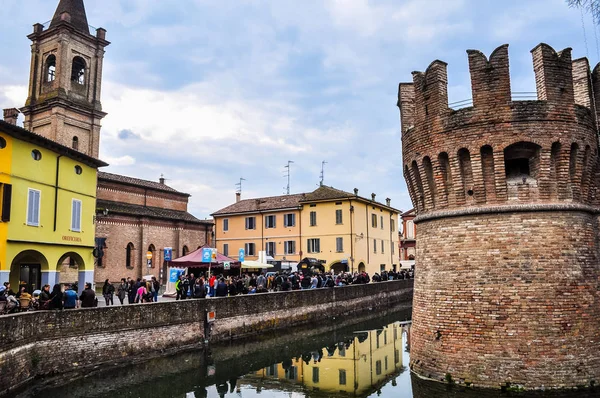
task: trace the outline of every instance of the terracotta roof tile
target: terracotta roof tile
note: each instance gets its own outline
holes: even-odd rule
[[[103,200],[97,200],[97,209],[108,209],[109,213],[122,214],[174,221],[182,221],[201,224],[213,224],[212,220],[200,220],[187,212],[161,208],[144,206]]]
[[[286,195],[242,200],[238,202],[217,211],[212,215],[220,215],[236,213],[256,212],[298,207],[305,194],[294,194],[292,195]]]
[[[135,178],[121,175],[104,172],[98,172],[98,181],[102,180],[121,183],[134,186],[145,188],[153,189],[159,191],[167,192],[187,196],[189,197],[190,195],[176,190],[173,188],[161,183],[152,181]]]

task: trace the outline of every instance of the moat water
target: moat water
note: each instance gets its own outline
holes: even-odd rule
[[[341,328],[326,326],[325,331],[316,333],[309,328],[259,337],[252,340],[216,345],[202,351],[192,350],[174,355],[164,356],[127,365],[124,359],[81,375],[73,375],[74,379],[64,385],[64,378],[43,381],[18,395],[19,398],[30,397],[89,397],[216,398],[337,397],[427,398],[431,397],[484,398],[515,396],[527,398],[534,397],[599,397],[600,391],[561,393],[544,392],[535,394],[522,394],[475,390],[422,380],[412,375],[408,368],[410,352],[410,323],[407,319],[407,313],[399,313]]]

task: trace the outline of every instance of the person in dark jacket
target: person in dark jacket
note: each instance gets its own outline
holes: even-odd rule
[[[44,310],[45,310],[49,309],[50,301],[50,285],[45,284],[43,287],[39,297],[39,309]]]
[[[223,277],[221,277],[218,284],[216,288],[216,297],[227,297],[228,292],[228,288]]]
[[[291,285],[287,277],[285,277],[283,283],[281,285],[281,291],[290,291],[291,289]]]
[[[204,282],[202,278],[198,277],[194,285],[193,292],[193,298],[205,298],[206,296],[206,290]]]
[[[92,286],[91,283],[87,282],[86,284],[85,282],[85,288],[81,294],[80,296],[81,306],[83,308],[89,308],[97,306],[97,301],[95,292],[92,290]]]
[[[115,291],[114,287],[109,281],[109,279],[106,279],[104,284],[103,286],[102,293],[106,303],[106,306],[113,305],[114,305],[114,291]]]
[[[50,296],[50,303],[49,308],[55,310],[62,310],[63,308],[63,301],[64,297],[61,288],[60,284],[55,284],[53,288],[52,292]]]

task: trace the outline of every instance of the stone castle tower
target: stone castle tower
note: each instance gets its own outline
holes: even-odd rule
[[[47,29],[41,24],[35,24],[33,33],[28,36],[32,43],[32,54],[28,97],[25,105],[21,110],[25,116],[24,128],[93,157],[98,157],[99,147],[100,123],[106,113],[102,112],[102,107],[100,102],[104,48],[110,44],[106,39],[106,30],[99,28],[95,30],[95,35],[90,34],[83,0],[61,0]]]
[[[588,386],[600,383],[600,300],[598,161],[598,114],[600,103],[600,65],[591,73],[587,58],[571,60],[571,49],[556,52],[547,44],[540,44],[532,50],[538,100],[516,101],[512,99],[509,72],[508,44],[497,48],[488,59],[479,51],[468,50],[473,106],[458,110],[449,109],[447,90],[447,64],[436,59],[424,72],[413,72],[413,83],[400,83],[398,104],[401,116],[404,175],[416,210],[419,233],[413,313],[411,369],[422,377],[443,380],[449,374],[453,380],[471,383],[476,386],[499,388],[509,383],[527,388]]]

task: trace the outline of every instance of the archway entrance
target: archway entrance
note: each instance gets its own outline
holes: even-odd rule
[[[85,263],[81,255],[75,252],[67,252],[60,257],[57,265],[59,269],[62,267],[62,272],[60,278],[56,278],[54,283],[77,283],[77,291],[83,291],[85,282],[89,282],[93,283],[93,275],[94,271],[85,271]],[[91,278],[86,278],[87,273],[91,273]]]
[[[358,267],[358,272],[364,272],[366,271],[366,267],[364,263],[361,262]]]
[[[48,263],[43,254],[34,250],[25,250],[18,254],[13,260],[11,264],[11,270],[9,280],[11,287],[16,293],[23,285],[29,293],[39,289],[43,286],[42,270],[48,270]]]
[[[344,264],[340,262],[335,262],[337,263],[333,263],[330,268],[332,270],[337,274],[343,272],[348,272],[348,268],[347,264]]]

